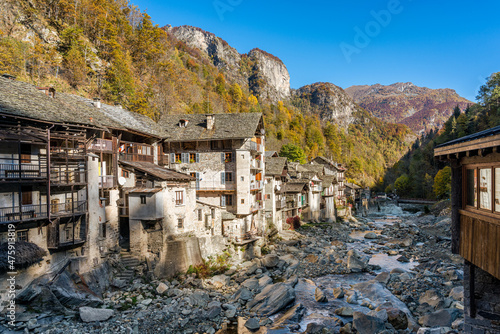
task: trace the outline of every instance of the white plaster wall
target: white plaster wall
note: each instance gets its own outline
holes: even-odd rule
[[[251,204],[250,187],[250,161],[251,155],[249,151],[243,150],[236,150],[236,188],[237,186],[236,195],[236,201],[237,205],[236,214],[241,215],[246,215],[250,213]],[[244,203],[240,202],[244,199]]]

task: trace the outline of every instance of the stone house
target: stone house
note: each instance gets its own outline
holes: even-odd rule
[[[435,147],[435,157],[440,160],[450,161],[451,166],[452,252],[464,258],[464,311],[465,319],[464,332],[471,333],[500,333],[500,228],[500,125],[491,129],[457,139]]]
[[[307,206],[307,197],[310,191],[309,186],[309,180],[300,181],[294,180],[285,183],[281,191],[285,195],[285,199],[286,203],[285,208],[282,209],[283,221],[286,222],[286,219],[296,217],[296,216],[301,217],[303,211]],[[283,225],[287,227],[289,226]]]
[[[286,200],[285,195],[282,191],[284,184],[287,180],[288,172],[287,157],[267,157],[265,165],[265,205],[266,223],[269,228],[272,224],[277,231],[281,231],[283,228],[283,210],[286,205]]]
[[[253,235],[261,235],[265,232],[264,215],[264,187],[265,173],[264,166],[265,138],[262,114],[258,113],[242,114],[171,115],[166,115],[160,121],[160,125],[167,134],[163,147],[163,154],[161,164],[177,171],[191,175],[196,178],[196,193],[198,200],[208,204],[222,207],[229,213],[235,216],[232,222],[241,226],[242,235],[238,238]]]
[[[345,174],[346,168],[339,164],[325,157],[320,156],[313,159],[312,164],[319,164],[324,166],[324,175],[331,175],[336,176],[337,184],[337,192],[336,199],[339,205],[345,205]]]
[[[335,205],[335,198],[337,194],[336,183],[336,177],[332,175],[324,175],[320,178],[322,179],[322,184],[323,190],[321,196],[321,218],[329,222],[336,220]]]

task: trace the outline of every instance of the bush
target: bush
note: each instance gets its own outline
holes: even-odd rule
[[[293,217],[291,217],[287,218],[286,223],[290,225],[291,230],[295,230],[299,228],[300,226],[300,218],[297,216]]]

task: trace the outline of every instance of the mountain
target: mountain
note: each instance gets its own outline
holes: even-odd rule
[[[312,111],[318,114],[323,121],[335,122],[345,128],[346,128],[355,121],[355,117],[353,113],[360,108],[348,94],[341,88],[331,83],[316,83],[304,86],[293,92],[294,96],[309,103]]]
[[[375,116],[387,122],[404,124],[410,127],[410,129],[419,134],[435,129],[440,129],[453,112],[453,110],[457,105],[463,110],[472,103],[466,99],[461,97],[453,89],[431,89],[417,86],[409,82],[407,83],[397,83],[386,86],[379,84],[372,85],[352,86],[344,90],[361,106],[368,110]]]
[[[181,26],[166,29],[177,38],[185,43],[190,47],[196,48],[203,52],[212,62],[217,67],[225,73],[227,77],[239,83],[241,86],[248,87],[255,96],[262,100],[274,103],[287,99],[290,95],[290,75],[284,63],[277,57],[257,48],[252,49],[248,54],[240,54],[225,41],[211,33],[196,27],[188,26]]]
[[[148,14],[128,2],[110,0],[69,2],[65,0],[48,2],[44,0],[0,0],[0,72],[16,76],[18,80],[89,98],[99,97],[104,103],[121,105],[125,109],[145,115],[157,121],[167,114],[259,112],[263,114],[266,130],[266,149],[279,151],[283,145],[292,144],[303,150],[308,159],[322,155],[348,166],[347,176],[364,185],[372,185],[383,175],[386,168],[396,162],[408,149],[409,130],[405,125],[384,123],[357,105],[341,88],[329,83],[317,83],[294,90],[290,90],[290,76],[284,62],[274,55],[256,48],[243,55],[221,38],[200,28],[188,26],[172,27],[159,27]]]

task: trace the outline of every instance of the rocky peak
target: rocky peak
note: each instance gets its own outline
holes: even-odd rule
[[[212,60],[214,65],[229,72],[238,71],[241,58],[240,54],[225,41],[214,34],[197,27],[187,26],[178,26],[180,27],[168,28],[165,29],[178,39],[186,43],[190,47],[199,49],[209,56]]]
[[[452,113],[454,108],[458,105],[464,110],[471,102],[461,97],[452,89],[433,89],[417,86],[410,82],[404,83],[399,82],[387,86],[379,84],[371,85],[354,86],[350,87],[345,90],[354,100],[358,104],[369,111],[375,116],[387,122],[401,123],[407,125],[417,133],[425,132],[442,126]]]
[[[280,100],[284,100],[290,97],[290,75],[284,63],[277,57],[257,48],[255,48],[248,53],[248,57],[252,59],[255,62],[254,71],[258,73],[253,74],[264,80],[264,84],[258,80],[250,86],[251,88],[256,91],[261,99],[268,100],[275,102]]]
[[[312,109],[318,111],[322,120],[331,121],[335,122],[345,128],[350,124],[354,122],[354,116],[353,114],[359,107],[349,95],[341,88],[331,83],[316,83],[299,88],[293,94],[310,102]]]

